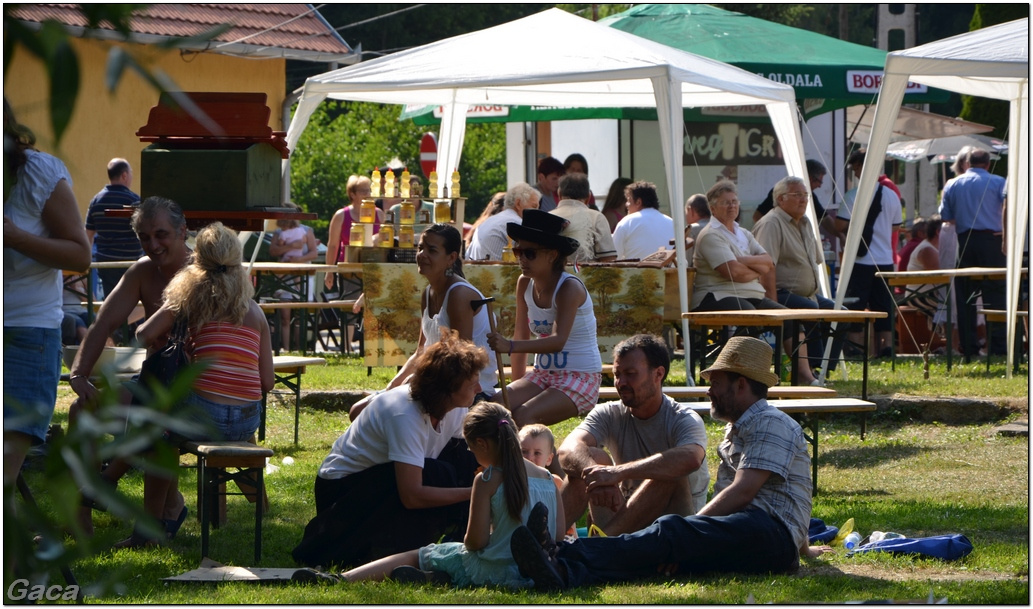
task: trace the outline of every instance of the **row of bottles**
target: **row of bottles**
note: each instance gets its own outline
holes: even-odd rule
[[[383,176],[383,198],[396,198],[396,183],[394,171],[389,168]],[[397,191],[399,197],[405,199],[410,197],[410,183],[411,175],[408,169],[403,169]],[[381,197],[381,186],[382,176],[378,168],[371,173],[371,197],[376,198]],[[451,198],[459,198],[461,190],[460,179],[460,174],[456,168],[451,175]],[[436,197],[438,186],[438,177],[436,171],[431,171],[429,178],[428,190],[430,195]]]
[[[372,237],[367,245],[366,240],[366,227],[373,224],[353,223],[349,235],[349,247],[373,246]],[[413,225],[399,225],[398,238],[398,248],[413,248],[415,244],[415,233]],[[380,225],[380,247],[389,248],[394,247],[394,229],[392,224],[387,223]]]
[[[416,205],[411,201],[406,200],[399,205],[398,214],[398,225],[414,225],[416,220]],[[451,223],[452,215],[450,201],[438,199],[434,205],[433,222],[438,223]],[[371,224],[375,222],[376,208],[373,200],[365,199],[360,204],[359,222],[363,224]]]

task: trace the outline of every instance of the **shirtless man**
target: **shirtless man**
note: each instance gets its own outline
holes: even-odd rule
[[[109,336],[126,321],[138,302],[142,303],[147,318],[154,314],[162,304],[164,290],[169,280],[189,261],[191,253],[186,244],[186,222],[183,212],[174,201],[158,197],[149,197],[134,211],[131,222],[146,256],[134,263],[126,272],[113,291],[107,295],[94,323],[87,331],[70,369],[69,384],[78,397],[72,405],[69,414],[70,422],[75,422],[81,409],[95,409],[100,393],[89,378]],[[102,472],[101,477],[114,487],[129,468],[128,464],[118,459]],[[165,517],[175,522],[183,510],[182,500],[176,487],[169,491],[173,506],[167,506]],[[92,531],[92,515],[90,507],[84,507],[80,520],[88,534]],[[126,391],[123,401],[128,402],[129,398]]]

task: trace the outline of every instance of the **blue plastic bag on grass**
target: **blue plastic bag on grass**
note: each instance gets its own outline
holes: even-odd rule
[[[823,520],[811,517],[810,521],[808,535],[810,544],[821,543],[827,543],[836,537],[839,531],[838,527],[826,525]]]
[[[920,538],[901,538],[891,539],[865,544],[848,554],[870,552],[887,552],[895,554],[923,556],[948,560],[955,560],[968,555],[973,549],[971,542],[962,534],[950,534]]]

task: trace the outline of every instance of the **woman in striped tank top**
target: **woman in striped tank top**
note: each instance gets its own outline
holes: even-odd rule
[[[197,232],[193,262],[178,272],[165,289],[163,307],[136,330],[141,344],[151,347],[162,344],[177,319],[184,320],[188,329],[191,360],[206,364],[180,408],[181,414],[208,430],[188,437],[193,440],[238,441],[250,439],[257,429],[260,421],[263,393],[273,388],[274,376],[269,327],[265,316],[253,299],[253,288],[242,262],[242,249],[235,232],[216,222]],[[167,507],[180,501],[176,479],[148,473],[145,477],[144,509],[160,520],[167,511]],[[133,536],[123,542],[122,547],[153,545],[157,540],[142,538],[135,530]]]

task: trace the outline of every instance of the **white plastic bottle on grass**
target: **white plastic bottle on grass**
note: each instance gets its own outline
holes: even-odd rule
[[[852,550],[856,548],[859,544],[861,540],[861,536],[858,532],[854,531],[847,535],[843,542],[843,546],[848,550]]]

